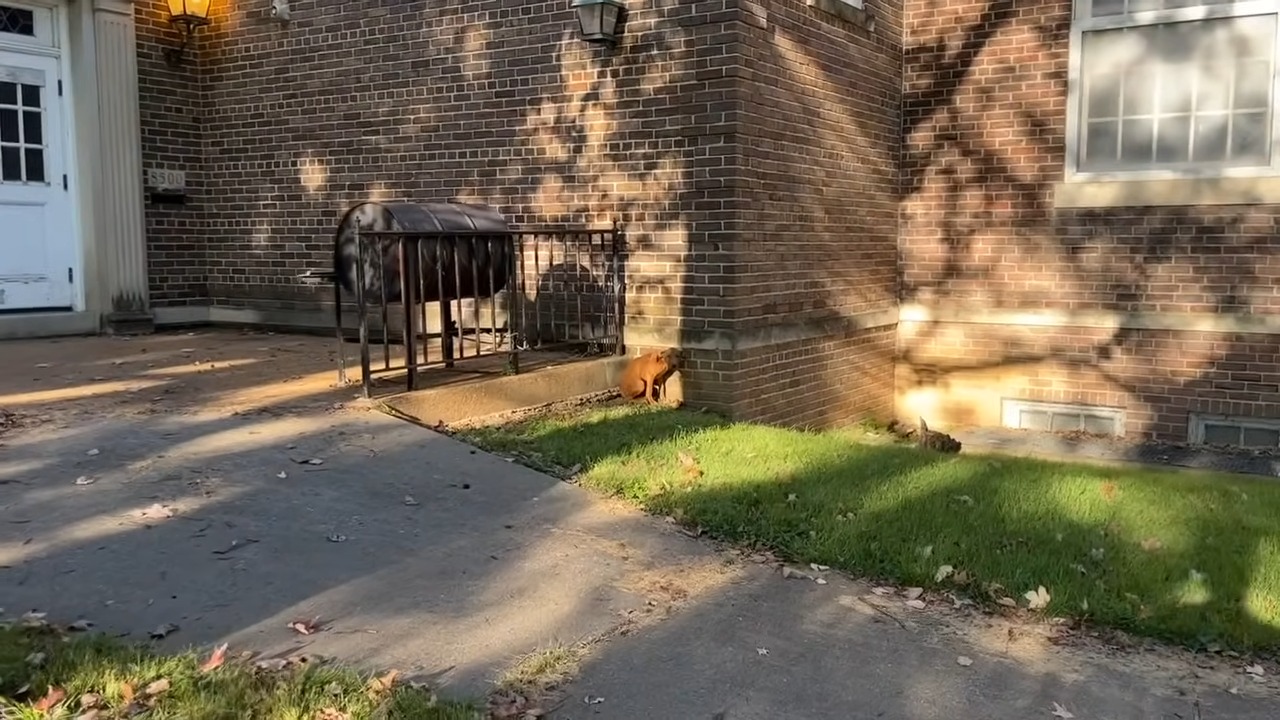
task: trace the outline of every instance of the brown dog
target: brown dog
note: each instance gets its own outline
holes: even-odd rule
[[[634,358],[630,361],[622,374],[618,387],[623,397],[628,400],[638,400],[643,397],[647,404],[655,404],[659,399],[659,394],[670,375],[679,369],[680,361],[679,351],[673,347],[658,351],[652,351]]]

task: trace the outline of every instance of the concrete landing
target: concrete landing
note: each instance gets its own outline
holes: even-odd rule
[[[450,424],[474,418],[552,403],[583,395],[603,392],[615,387],[629,358],[614,356],[590,358],[569,358],[549,361],[515,375],[478,372],[474,370],[458,371],[434,370],[430,387],[379,398],[379,402],[388,412],[425,425]],[[445,377],[450,373],[463,377]]]

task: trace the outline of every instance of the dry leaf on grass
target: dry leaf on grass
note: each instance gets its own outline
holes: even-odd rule
[[[66,697],[66,691],[59,687],[54,686],[50,686],[46,694],[38,701],[34,704],[34,709],[43,713],[47,713],[60,704]]]
[[[25,662],[33,667],[40,667],[47,661],[47,654],[41,651],[37,651],[30,654],[25,658]]]
[[[949,565],[941,565],[935,573],[935,582],[939,583],[954,574],[955,570],[953,566]]]
[[[1264,668],[1259,664],[1253,664],[1244,668],[1244,672],[1255,677],[1262,677],[1265,673]]]
[[[319,710],[314,720],[352,720],[351,715],[332,707]]]
[[[99,707],[102,703],[102,696],[96,693],[84,693],[79,699],[79,705],[82,710],[90,710]]]
[[[399,674],[398,670],[392,669],[381,676],[373,678],[368,682],[367,689],[370,694],[376,696],[388,692],[393,688]]]
[[[1163,548],[1163,544],[1161,540],[1154,537],[1150,537],[1141,541],[1141,545],[1142,549],[1148,552],[1155,552]]]
[[[1074,714],[1066,710],[1062,705],[1057,702],[1054,702],[1052,715],[1063,720],[1070,720],[1075,717]]]
[[[997,603],[1003,606],[1017,608],[1017,602],[1013,599],[1009,597],[1002,597],[997,599]]]
[[[199,668],[200,672],[211,672],[224,664],[228,645],[226,642],[214,649],[209,657]]]
[[[915,599],[905,601],[905,605],[914,609],[921,610],[926,609],[926,604],[923,600]]]
[[[81,619],[69,624],[67,629],[71,631],[81,632],[85,632],[89,630],[93,627],[94,623],[86,619]]]
[[[872,591],[875,595],[882,596],[886,596],[894,594],[895,590],[893,588],[882,586],[877,587],[873,587]]]
[[[692,479],[696,479],[701,477],[703,473],[696,460],[691,454],[681,450],[678,454],[678,460],[684,471],[687,476]]]
[[[171,681],[167,678],[161,678],[149,684],[144,690],[144,694],[150,696],[154,696],[162,694],[168,691],[171,687]]]
[[[1051,597],[1044,586],[1039,586],[1036,590],[1028,591],[1022,596],[1028,600],[1028,608],[1032,610],[1037,610],[1044,609],[1049,604]]]
[[[1114,499],[1117,493],[1117,487],[1115,483],[1109,481],[1103,483],[1100,487],[1100,492],[1105,500],[1110,501]]]
[[[909,600],[914,600],[921,597],[924,593],[924,589],[921,587],[912,587],[906,589],[904,592],[904,596]]]

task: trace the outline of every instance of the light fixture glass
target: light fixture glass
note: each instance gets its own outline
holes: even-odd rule
[[[170,16],[170,23],[175,24],[181,24],[193,27],[207,24],[212,0],[168,0],[168,5]]]

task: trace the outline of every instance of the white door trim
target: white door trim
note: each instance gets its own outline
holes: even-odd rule
[[[75,100],[77,88],[73,78],[72,55],[68,47],[68,41],[71,37],[69,0],[0,0],[0,4],[30,8],[47,15],[50,32],[37,31],[37,37],[28,39],[0,34],[0,50],[54,58],[57,63],[57,78],[62,84],[61,96],[50,97],[58,102],[60,119],[56,140],[60,143],[61,169],[58,175],[65,173],[68,181],[66,210],[69,214],[70,226],[69,231],[73,239],[65,251],[66,267],[72,268],[71,299],[71,313],[81,313],[87,310],[86,284],[92,281],[86,273],[82,187],[79,181],[80,149],[76,141],[79,122]],[[61,184],[61,177],[56,177],[56,184]],[[68,310],[53,314],[67,314]]]

